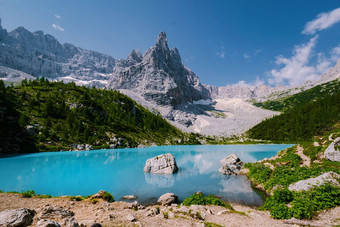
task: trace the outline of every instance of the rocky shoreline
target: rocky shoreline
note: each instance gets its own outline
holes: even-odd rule
[[[57,223],[61,226],[92,226],[96,223],[102,226],[271,226],[292,226],[286,222],[294,223],[299,220],[283,220],[283,221],[272,219],[268,211],[260,211],[254,208],[233,204],[235,210],[246,213],[244,215],[233,212],[225,208],[217,206],[211,205],[202,206],[198,205],[187,206],[174,204],[168,205],[134,206],[135,203],[120,202],[115,202],[109,203],[99,198],[95,203],[90,198],[82,201],[72,201],[70,197],[48,198],[23,198],[21,194],[4,193],[0,193],[0,222],[1,220],[1,213],[6,210],[13,210],[25,208],[31,210],[32,221],[31,226],[54,226],[46,223]],[[314,220],[307,222],[312,226],[328,226],[340,224],[340,222],[337,215],[340,213],[340,206],[336,208],[321,212]]]

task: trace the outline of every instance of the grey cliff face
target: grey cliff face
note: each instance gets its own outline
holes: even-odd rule
[[[63,77],[69,77],[78,80],[88,81],[97,80],[107,81],[108,74],[112,73],[115,65],[115,60],[113,57],[93,51],[91,51],[76,47],[70,44],[61,44],[51,35],[45,34],[41,31],[31,32],[22,27],[19,27],[8,33],[5,29],[2,29],[0,19],[0,65],[25,72],[34,76],[35,77],[40,77],[42,76],[53,79],[57,79]]]
[[[108,88],[115,89],[132,89],[143,96],[146,100],[154,102],[159,105],[169,105],[174,107],[197,100],[210,98],[210,93],[200,82],[197,76],[189,69],[184,66],[177,48],[169,49],[167,42],[166,34],[163,32],[159,34],[156,44],[145,52],[142,57],[139,51],[132,51],[129,55],[127,59],[120,60],[118,61],[107,85]]]

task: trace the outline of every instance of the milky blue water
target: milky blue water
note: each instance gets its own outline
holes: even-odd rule
[[[53,196],[70,195],[90,195],[102,190],[106,190],[114,195],[117,201],[123,196],[129,194],[137,195],[140,203],[151,203],[156,201],[159,196],[167,192],[172,192],[179,196],[180,201],[197,191],[220,196],[226,201],[240,203],[248,205],[261,205],[263,200],[259,193],[253,190],[249,182],[245,176],[225,176],[218,172],[220,165],[219,160],[235,152],[243,162],[253,162],[265,158],[269,158],[276,155],[278,151],[291,146],[290,145],[191,145],[189,146],[164,146],[139,149],[135,148],[126,149],[99,150],[72,152],[56,152],[40,153],[10,157],[0,158],[0,190],[5,191],[19,191],[31,189],[40,194],[49,194]],[[159,175],[142,172],[146,160],[162,153],[171,153],[175,156],[179,171],[172,175]]]

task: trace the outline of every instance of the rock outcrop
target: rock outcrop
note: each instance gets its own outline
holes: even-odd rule
[[[335,148],[338,146],[340,146],[340,137],[338,137],[328,146],[324,153],[326,159],[333,161],[340,162],[340,149]]]
[[[36,227],[60,227],[59,223],[58,223],[55,221],[46,219],[42,219],[38,221],[36,225]]]
[[[131,89],[144,97],[148,101],[152,101],[159,105],[166,105],[176,107],[183,104],[197,100],[210,98],[210,93],[200,82],[197,76],[189,69],[183,65],[179,52],[177,48],[169,49],[167,42],[166,34],[163,32],[159,34],[156,44],[145,52],[143,57],[138,50],[131,52],[127,59],[118,60],[114,70],[106,87],[113,89]]]
[[[93,51],[83,49],[67,43],[63,44],[59,43],[54,37],[41,31],[31,32],[22,27],[19,27],[10,32],[2,28],[0,19],[0,65],[21,71],[36,77],[46,77],[52,79],[58,79],[66,81],[71,81],[80,82],[80,84],[102,87],[105,85],[108,79],[108,75],[112,73],[115,66],[115,59],[110,56]],[[8,77],[3,73],[0,72],[1,77]]]
[[[178,170],[178,169],[175,158],[174,157],[172,154],[168,153],[169,154],[163,154],[147,160],[144,168],[144,172],[148,173],[163,174],[172,174]]]
[[[178,198],[178,196],[177,196],[173,193],[165,193],[167,194],[163,194],[162,197],[161,195],[157,202],[160,204],[164,205],[163,206],[165,205],[169,205],[173,203],[176,203]]]
[[[290,185],[289,185],[288,189],[291,191],[307,191],[313,188],[314,187],[318,187],[324,184],[329,183],[335,186],[340,188],[340,182],[339,184],[340,176],[340,175],[332,171],[325,173],[317,177],[299,181]]]
[[[227,175],[235,175],[239,173],[243,166],[243,163],[236,154],[232,154],[227,157],[221,160],[220,159],[221,167],[219,170],[220,173]]]
[[[20,208],[22,209],[11,210],[7,210],[0,212],[0,226],[13,226],[11,227],[21,226],[25,227],[31,225],[33,221],[33,218],[36,213],[34,210],[27,209],[25,208]]]

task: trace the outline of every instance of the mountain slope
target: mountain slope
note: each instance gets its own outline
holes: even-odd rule
[[[0,91],[2,99],[0,101],[0,148],[2,153],[23,153],[49,150],[53,151],[75,149],[75,144],[88,144],[96,148],[123,147],[135,147],[139,145],[148,145],[155,144],[159,145],[170,144],[175,144],[179,141],[184,141],[184,134],[161,117],[151,113],[126,96],[116,91],[82,87],[77,86],[73,83],[51,82],[41,79],[27,82],[25,79],[20,86],[6,88],[0,79]]]
[[[294,95],[278,99],[270,100],[264,102],[260,102],[253,104],[256,106],[267,109],[277,111],[284,111],[296,106],[301,105],[303,105],[309,102],[314,101],[327,94],[332,94],[340,90],[340,80],[336,78],[336,80],[331,81],[314,87],[305,91],[303,91]]]
[[[292,100],[293,106],[288,109],[281,115],[265,120],[248,131],[248,133],[251,138],[278,141],[296,141],[311,140],[313,136],[323,134],[323,132],[331,129],[334,124],[340,121],[340,89],[333,89],[339,87],[339,80],[331,83],[334,86],[325,86],[329,90],[325,92],[321,90],[324,86],[317,87],[313,90],[309,90],[295,95],[288,99]],[[310,96],[317,93],[317,96]]]
[[[112,73],[116,61],[113,57],[93,51],[86,50],[69,44],[61,44],[51,35],[45,34],[41,31],[31,32],[22,27],[19,27],[9,32],[2,28],[0,18],[0,65],[21,71],[36,77],[43,77],[67,81],[74,81],[83,84],[94,85],[102,88],[106,83],[108,79],[108,74]],[[3,77],[7,77],[5,71],[0,71]]]

